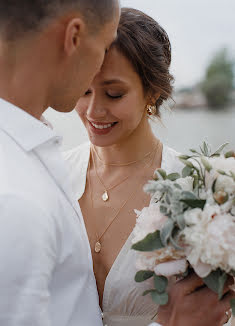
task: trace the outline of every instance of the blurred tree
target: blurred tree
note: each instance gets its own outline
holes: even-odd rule
[[[206,71],[206,75],[204,80],[202,83],[202,91],[207,100],[209,107],[219,107],[227,105],[229,102],[230,98],[233,88],[234,72],[233,67],[234,63],[230,58],[227,49],[222,49],[216,53],[208,67]]]

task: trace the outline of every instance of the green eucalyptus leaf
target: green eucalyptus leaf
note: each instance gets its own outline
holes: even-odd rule
[[[176,219],[177,224],[182,231],[186,226],[185,219],[184,220],[184,216],[185,215],[181,214],[177,216]]]
[[[164,246],[161,241],[160,235],[160,231],[158,229],[156,232],[148,234],[144,239],[132,245],[132,249],[138,251],[146,252],[151,251],[149,252],[163,248]]]
[[[222,298],[223,294],[224,286],[226,281],[227,281],[228,276],[225,272],[219,277],[218,290],[218,294],[219,300]]]
[[[152,299],[156,304],[161,305],[166,305],[168,302],[168,294],[166,292],[162,293],[158,293],[156,290],[155,292],[151,292],[151,295]]]
[[[191,175],[193,170],[191,167],[187,166],[185,166],[182,171],[182,177],[184,178]]]
[[[152,289],[144,291],[142,295],[145,296],[153,292],[157,292],[156,291],[155,289]]]
[[[216,293],[219,293],[219,279],[221,276],[221,270],[219,269],[215,270],[217,271],[212,271],[207,277],[203,278],[204,283],[208,286],[207,287]]]
[[[175,181],[180,178],[180,174],[178,173],[172,173],[168,175],[167,178],[168,180]]]
[[[160,293],[166,292],[166,291],[168,284],[168,279],[166,277],[162,276],[157,276],[155,273],[154,276],[154,280],[155,288],[159,294]]]
[[[199,178],[197,174],[196,173],[193,177],[194,181],[193,182],[193,187],[194,189],[198,187],[199,183]]]
[[[135,282],[139,283],[144,281],[150,278],[154,275],[154,272],[150,271],[145,271],[141,270],[143,271],[138,271],[135,276]]]
[[[232,310],[232,315],[235,316],[235,299],[231,299],[230,301],[230,305]]]
[[[160,232],[160,236],[162,244],[167,247],[168,241],[171,235],[174,228],[174,221],[173,223],[172,219],[168,219],[163,227]]]
[[[190,158],[191,158],[191,156],[185,155],[181,155],[180,154],[179,159],[183,159],[186,160]]]
[[[222,175],[226,175],[226,172],[222,170],[218,169],[217,172]]]
[[[196,199],[182,199],[179,201],[183,202],[187,205],[192,208],[198,208],[203,209],[206,203],[206,200]]]
[[[165,180],[167,176],[167,175],[166,171],[160,168],[161,169],[157,169],[156,171],[159,175],[160,173],[160,176],[163,177],[161,178]]]
[[[182,159],[179,160],[185,165],[191,168],[194,168],[194,166],[190,161]]]
[[[209,149],[208,145],[204,140],[203,145],[203,151],[206,157],[207,156],[208,158],[209,154]]]
[[[194,149],[190,149],[190,151],[194,154],[202,155],[199,153],[199,152]]]
[[[180,184],[175,183],[174,182],[174,187],[180,190],[183,188],[179,185]]]
[[[213,156],[220,155],[223,150],[229,143],[225,143],[221,145],[212,155]]]
[[[183,199],[193,200],[198,199],[194,193],[189,191],[183,191],[182,193]]]

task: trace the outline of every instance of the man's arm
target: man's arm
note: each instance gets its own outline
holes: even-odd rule
[[[56,260],[56,239],[53,220],[40,209],[29,201],[18,196],[8,195],[1,195],[0,198],[0,325],[9,326],[31,326],[35,325],[42,326],[50,326],[51,324],[48,309],[50,297],[49,288],[52,273]]]

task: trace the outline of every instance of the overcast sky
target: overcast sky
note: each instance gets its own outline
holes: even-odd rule
[[[147,13],[157,20],[167,31],[172,44],[173,52],[172,71],[175,77],[177,87],[190,86],[201,79],[209,60],[216,51],[222,47],[226,47],[230,49],[231,54],[235,57],[235,0],[121,0],[122,6],[134,7]]]

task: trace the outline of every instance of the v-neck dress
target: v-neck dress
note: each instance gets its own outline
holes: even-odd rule
[[[118,255],[112,266],[106,279],[103,296],[103,319],[104,325],[111,326],[147,326],[152,322],[152,318],[157,312],[158,306],[153,303],[150,296],[142,296],[142,293],[149,288],[153,288],[152,279],[146,281],[142,283],[136,283],[134,279],[136,272],[135,264],[136,258],[136,252],[131,250],[132,240],[132,233],[131,233]],[[69,171],[74,193],[78,201],[84,193],[86,184],[86,177],[90,154],[90,143],[86,143],[64,153],[65,158],[69,164]],[[162,161],[161,167],[167,171],[167,173],[181,171],[182,165],[177,157],[179,154],[175,151],[167,146],[163,146]]]

